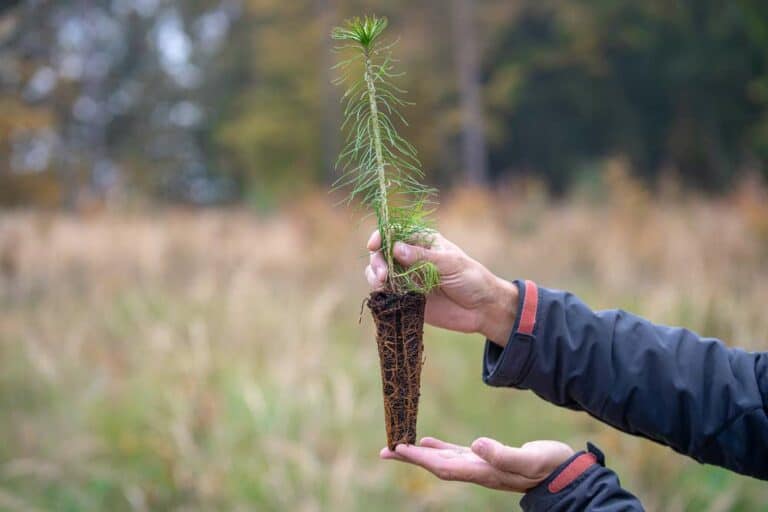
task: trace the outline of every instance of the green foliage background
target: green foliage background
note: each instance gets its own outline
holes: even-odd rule
[[[487,1],[475,2],[480,41],[486,121],[489,129],[492,178],[499,179],[525,174],[542,178],[560,192],[608,155],[629,155],[637,174],[653,182],[663,170],[672,171],[689,184],[712,190],[729,185],[736,173],[753,164],[762,168],[768,153],[768,109],[768,6],[758,1],[662,1],[528,0],[511,2]],[[245,87],[236,113],[217,129],[223,150],[251,172],[254,182],[282,189],[285,182],[327,180],[329,169],[323,159],[322,115],[337,92],[322,96],[318,83],[328,80],[325,37],[327,16],[305,23],[314,2],[300,1],[266,7],[271,16],[266,24],[248,33],[258,82]],[[412,127],[406,135],[419,150],[426,169],[440,185],[463,181],[456,141],[461,130],[452,47],[463,42],[454,40],[443,1],[394,2],[378,5],[372,2],[340,2],[332,21],[373,8],[390,19],[392,30],[401,36],[400,67],[408,72],[402,84],[416,106],[407,110]],[[247,13],[261,21],[265,2],[253,2]]]
[[[758,0],[603,1],[599,0],[463,0],[471,6],[480,68],[479,78],[489,162],[488,181],[496,182],[532,175],[558,193],[591,178],[608,158],[626,156],[634,173],[653,186],[661,175],[678,177],[686,185],[710,191],[726,190],[744,171],[764,172],[768,151],[768,5]],[[372,13],[387,16],[400,39],[399,66],[408,73],[398,85],[408,91],[410,127],[402,134],[416,146],[433,184],[442,186],[465,182],[459,143],[463,126],[456,67],[456,49],[469,43],[457,33],[451,18],[452,2],[434,0],[373,2],[360,0],[245,0],[241,2],[199,1],[163,1],[151,16],[130,15],[129,32],[136,58],[114,70],[115,79],[103,87],[118,87],[121,77],[132,76],[142,84],[146,106],[113,119],[105,128],[104,150],[120,166],[123,188],[142,195],[168,195],[169,184],[190,165],[154,155],[147,149],[167,135],[148,126],[153,107],[163,101],[191,100],[204,107],[204,122],[187,134],[199,150],[202,174],[232,183],[228,198],[269,206],[285,201],[298,191],[333,181],[332,158],[339,149],[340,92],[332,88],[330,28],[348,16]],[[202,82],[192,89],[171,89],[147,43],[156,19],[172,11],[179,16],[181,28],[192,34],[206,11],[230,5],[231,24],[224,40],[214,57],[190,59],[198,63]],[[0,47],[0,60],[15,60],[21,85],[0,87],[0,108],[5,115],[0,124],[0,143],[10,155],[15,129],[27,118],[45,118],[27,130],[49,128],[64,134],[73,104],[86,85],[60,80],[55,92],[42,101],[24,101],[22,87],[47,60],[28,50],[20,36]],[[0,173],[6,192],[0,200],[50,202],[50,182],[62,189],[88,188],[89,156],[86,146],[68,157],[68,169],[54,159],[43,173],[45,178],[16,175],[3,161]],[[74,3],[22,2],[7,12],[23,19],[21,33],[38,34],[43,50],[58,48],[46,26],[55,26],[55,13]],[[114,15],[113,2],[95,2],[106,16]]]

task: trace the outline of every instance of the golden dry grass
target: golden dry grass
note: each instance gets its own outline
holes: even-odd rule
[[[361,301],[366,293],[362,272],[367,256],[363,247],[371,226],[357,224],[347,210],[332,208],[322,196],[312,196],[266,219],[241,211],[201,211],[160,210],[81,217],[31,212],[4,212],[0,221],[0,510],[511,510],[519,497],[437,480],[410,467],[378,461],[377,454],[384,441],[377,357],[367,312],[358,326]],[[495,196],[471,190],[444,199],[439,226],[443,233],[502,276],[531,278],[546,286],[571,289],[597,308],[622,307],[664,323],[683,325],[757,351],[768,349],[768,204],[764,191],[751,184],[724,201],[653,197],[618,173],[598,195],[552,204],[533,185]],[[756,510],[768,502],[768,490],[759,482],[693,463],[664,448],[613,431],[584,415],[558,409],[525,392],[489,389],[480,382],[481,338],[427,329],[420,432],[464,443],[486,434],[514,444],[541,437],[561,439],[579,448],[588,439],[599,443],[626,485],[641,497],[649,510]]]

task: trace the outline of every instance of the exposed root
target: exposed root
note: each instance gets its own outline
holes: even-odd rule
[[[367,301],[368,306],[371,310],[377,329],[377,340],[380,362],[388,449],[394,450],[397,444],[415,444],[421,370],[423,363],[423,332],[425,299],[424,295],[412,292],[400,294],[384,291],[376,291],[371,293]]]

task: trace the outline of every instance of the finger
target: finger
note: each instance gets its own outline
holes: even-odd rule
[[[383,460],[402,460],[402,459],[396,452],[392,451],[387,447],[385,447],[380,450],[379,457]]]
[[[380,234],[378,230],[374,230],[369,239],[367,243],[367,249],[370,251],[378,251],[381,246],[381,238]]]
[[[442,260],[440,252],[435,250],[415,245],[406,244],[398,241],[394,245],[394,249],[393,253],[395,258],[404,266],[409,267],[415,263],[422,261],[426,261],[431,262],[439,266]]]
[[[538,452],[507,446],[493,439],[482,437],[474,441],[471,446],[471,449],[474,453],[494,467],[506,472],[527,475],[538,473],[542,464],[541,458]]]
[[[387,265],[383,255],[382,255],[380,251],[376,251],[371,253],[370,258],[370,265],[375,275],[379,281],[383,283],[386,279],[387,275]]]
[[[456,480],[471,481],[472,471],[471,462],[461,460],[453,449],[453,458],[442,450],[432,448],[420,447],[409,445],[398,445],[396,448],[396,453],[401,461],[407,462],[421,467],[432,473],[439,478],[445,480]]]
[[[383,449],[380,455],[383,459],[396,460],[420,466],[439,478],[448,481],[460,481],[478,484],[493,489],[521,492],[525,492],[540,482],[517,474],[507,473],[492,466],[465,448],[464,452],[454,449],[438,449],[405,445],[398,445],[395,452],[389,452],[388,448]]]
[[[365,275],[367,282],[368,280],[369,285],[373,290],[377,290],[383,286],[383,281],[378,278],[375,274],[370,265],[365,267]]]
[[[464,451],[452,449],[438,449],[405,445],[399,445],[396,449],[396,454],[401,458],[397,460],[420,466],[443,480],[469,482],[496,489],[518,490],[526,487],[531,487],[526,480],[518,475],[507,474],[493,467],[468,450]]]
[[[436,438],[430,437],[423,437],[419,442],[419,446],[441,449],[466,450],[467,448],[452,443],[446,442]]]

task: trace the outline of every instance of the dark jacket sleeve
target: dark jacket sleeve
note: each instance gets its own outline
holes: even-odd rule
[[[553,472],[549,477],[534,488],[528,491],[521,501],[521,506],[524,512],[620,512],[642,511],[643,507],[634,495],[622,489],[618,477],[609,469],[605,468],[603,454],[594,445],[588,444],[588,450],[577,453]]]
[[[504,349],[487,341],[482,376],[488,385],[530,389],[551,403],[586,412],[623,431],[662,443],[701,462],[725,467],[737,472],[768,480],[768,416],[765,411],[768,392],[768,355],[729,348],[719,340],[701,337],[686,329],[659,326],[620,310],[594,312],[572,294],[538,287],[530,281],[516,283],[522,293],[515,327]]]

